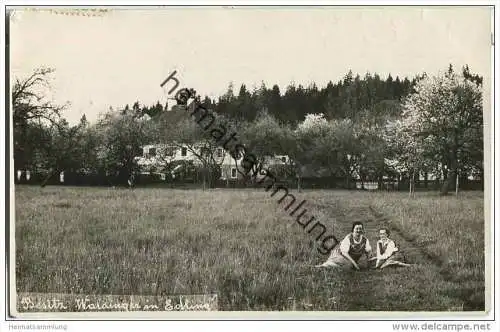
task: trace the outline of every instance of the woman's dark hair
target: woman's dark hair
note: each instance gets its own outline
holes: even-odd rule
[[[388,228],[382,227],[384,228],[380,228],[379,231],[379,232],[383,230],[385,230],[385,231],[388,237],[389,235],[390,237],[390,230]]]
[[[354,222],[352,225],[351,233],[352,231],[353,233],[355,226],[360,225],[364,228],[364,227],[363,223],[358,221],[359,222]]]

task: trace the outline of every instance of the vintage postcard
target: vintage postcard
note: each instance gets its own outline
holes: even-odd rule
[[[6,127],[11,139],[8,159],[9,213],[9,317],[28,319],[355,319],[403,318],[418,314],[429,319],[443,317],[482,319],[492,312],[493,300],[492,132],[493,128],[493,6],[298,6],[124,6],[118,7],[6,6],[7,100],[10,110]]]

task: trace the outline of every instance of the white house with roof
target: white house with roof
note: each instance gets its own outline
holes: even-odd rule
[[[166,178],[162,171],[165,165],[172,162],[181,161],[190,161],[194,165],[201,166],[202,164],[197,155],[200,155],[204,147],[202,143],[194,146],[195,154],[187,144],[175,143],[177,144],[151,144],[142,146],[142,155],[135,158],[135,160],[140,169],[142,174],[156,173],[161,175],[162,179]],[[214,159],[221,167],[221,175],[220,179],[224,180],[241,178],[242,176],[238,171],[237,165],[241,168],[240,164],[243,158],[236,161],[231,157],[230,153],[221,147],[217,147],[215,151]],[[268,167],[278,165],[290,165],[290,158],[286,155],[274,155],[266,159],[265,165]],[[172,176],[178,170],[184,166],[178,165],[172,171]]]

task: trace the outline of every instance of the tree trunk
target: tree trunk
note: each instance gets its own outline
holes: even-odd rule
[[[444,181],[441,187],[440,194],[441,195],[446,196],[444,195],[448,195],[449,189],[449,179],[447,179],[452,177],[447,177]]]
[[[443,186],[441,191],[441,195],[447,195],[450,189],[453,188],[453,185],[456,184],[458,174],[459,166],[457,155],[456,151],[454,154],[450,156],[448,167],[449,169],[447,178]],[[454,189],[457,190],[457,188]]]
[[[410,172],[408,179],[409,183],[409,197],[411,197],[412,193],[412,177]]]
[[[416,173],[414,169],[412,176],[412,195],[415,191],[415,173]]]
[[[441,188],[441,195],[448,195],[451,188],[453,188],[453,184],[456,180],[456,171],[454,170],[450,170],[448,173],[446,178]]]
[[[57,169],[53,170],[50,170],[47,177],[43,180],[40,186],[43,188],[44,187],[45,187],[48,182],[58,171]]]
[[[302,189],[301,184],[301,167],[299,165],[295,165],[295,176],[297,180],[297,191],[300,192],[301,192]]]
[[[206,176],[205,167],[203,166],[199,171],[201,176],[202,184],[202,190],[205,190],[206,188]]]
[[[449,191],[449,179],[452,178],[451,174],[448,174],[448,169],[444,168],[444,164],[443,166],[443,184],[441,185],[440,194],[441,195],[447,195]]]

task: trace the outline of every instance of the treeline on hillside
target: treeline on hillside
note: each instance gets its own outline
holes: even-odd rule
[[[350,70],[341,81],[334,83],[330,81],[325,87],[320,89],[314,84],[307,87],[300,85],[291,84],[282,92],[277,84],[270,88],[266,87],[264,83],[257,89],[250,91],[245,84],[241,85],[236,94],[233,84],[229,85],[227,92],[216,100],[206,97],[201,100],[205,107],[236,121],[252,122],[264,109],[279,122],[286,123],[294,127],[300,122],[304,120],[306,115],[322,113],[327,120],[348,118],[354,121],[359,119],[367,112],[375,112],[384,113],[394,116],[398,115],[398,107],[388,107],[388,105],[397,105],[411,90],[418,78],[408,79],[393,78],[390,74],[384,80],[377,74],[372,75],[368,73],[362,78],[359,74],[354,77]],[[168,105],[164,106],[158,102],[154,105],[140,107],[138,100],[134,105],[134,109],[138,109],[147,114],[158,114],[165,110]],[[125,108],[130,109],[127,103]]]
[[[423,74],[410,79],[389,76],[383,79],[378,74],[355,75],[350,71],[336,83],[330,82],[323,88],[290,85],[282,92],[277,85],[268,88],[263,84],[252,92],[243,84],[236,95],[231,83],[227,92],[216,100],[205,97],[200,101],[240,135],[240,140],[263,160],[269,155],[280,154],[291,156],[292,161],[283,176],[296,179],[311,177],[333,177],[345,179],[346,188],[355,177],[365,181],[381,181],[385,178],[414,180],[421,174],[432,174],[442,180],[444,193],[453,186],[457,177],[463,183],[471,175],[483,180],[482,123],[482,78],[470,72],[466,65],[457,72],[450,66],[445,73],[433,75]],[[204,180],[213,183],[221,169],[213,157],[217,146],[195,122],[178,106],[167,112],[168,104],[144,105],[137,101],[118,110],[109,109],[95,124],[90,124],[83,116],[79,124],[71,127],[63,118],[67,106],[59,106],[46,102],[38,87],[45,84],[47,76],[54,72],[50,69],[38,69],[29,78],[16,80],[12,94],[14,109],[14,154],[15,170],[30,170],[48,177],[63,170],[103,176],[122,174],[119,181],[124,181],[131,173],[138,172],[133,158],[142,154],[141,145],[158,143],[181,144],[193,150],[203,141],[204,152],[198,155]],[[168,171],[172,166],[171,161],[165,159],[165,164],[155,171]]]

